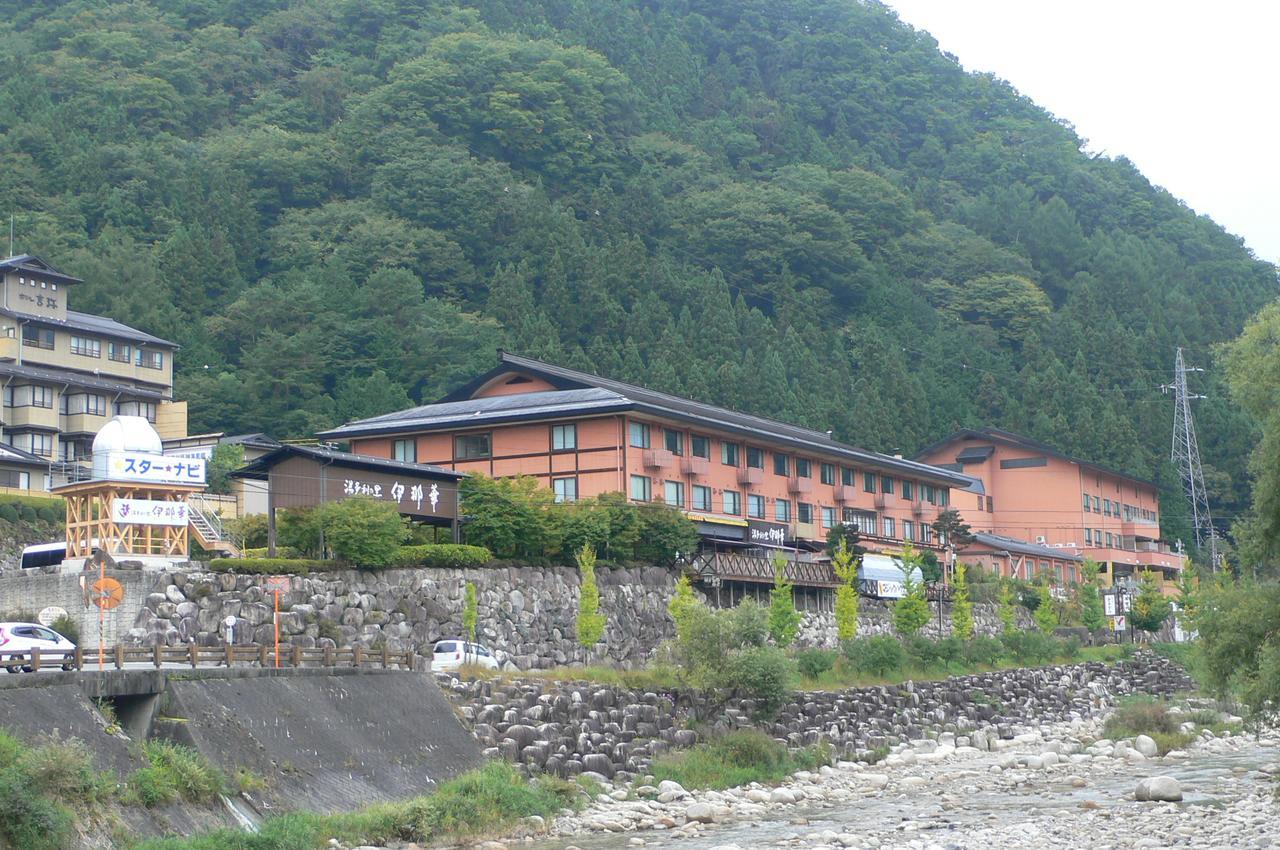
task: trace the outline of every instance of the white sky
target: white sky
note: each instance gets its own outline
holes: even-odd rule
[[[1275,93],[1280,77],[1280,3],[1268,0],[884,0],[904,22],[929,33],[968,70],[994,73],[1056,116],[1073,124],[1090,151],[1128,158],[1152,181],[1241,238],[1261,259],[1280,262],[1280,106]]]

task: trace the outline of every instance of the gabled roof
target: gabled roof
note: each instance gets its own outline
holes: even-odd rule
[[[48,467],[50,462],[48,458],[43,458],[39,456],[4,443],[0,443],[0,463],[15,463],[34,466]]]
[[[175,349],[179,347],[176,343],[163,339],[126,325],[110,318],[68,310],[66,319],[27,313],[15,310],[7,310],[6,313],[21,320],[77,330],[82,330],[114,337],[131,342],[138,342]]]
[[[420,476],[458,480],[464,478],[466,474],[431,465],[412,463],[315,447],[284,444],[229,474],[233,478],[265,479],[271,467],[289,458],[299,456],[322,461],[340,467],[415,474]]]
[[[974,534],[976,542],[986,547],[998,550],[1006,550],[1012,552],[1031,556],[1073,561],[1083,561],[1084,557],[1067,548],[1056,548],[1044,545],[1032,543],[998,535],[980,532]]]
[[[1091,461],[1071,456],[1051,446],[1018,434],[991,427],[975,429],[962,429],[918,451],[914,457],[918,460],[933,454],[951,443],[963,440],[981,440],[1000,443],[1021,449],[1055,457],[1107,474],[1143,484],[1158,489],[1156,483],[1129,473],[1113,469]],[[966,449],[957,456],[965,455],[970,451]]]
[[[0,259],[0,270],[21,271],[31,272],[67,284],[81,283],[81,279],[62,273],[37,256],[28,254],[22,254]]]
[[[499,365],[433,404],[353,422],[319,434],[324,440],[462,427],[472,424],[483,424],[611,412],[632,411],[670,418],[743,436],[776,442],[881,469],[897,471],[953,486],[964,486],[969,482],[963,477],[931,465],[864,450],[840,443],[825,433],[684,398],[525,357],[499,351]],[[497,377],[514,372],[532,375],[549,382],[556,390],[477,398],[470,396]]]

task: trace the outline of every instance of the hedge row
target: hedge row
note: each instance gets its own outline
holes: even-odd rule
[[[398,568],[460,568],[483,567],[492,561],[492,556],[488,549],[478,546],[451,544],[427,544],[401,547],[398,553],[393,558],[390,566]]]
[[[350,565],[340,561],[284,558],[219,558],[209,561],[211,571],[252,575],[304,575],[314,572],[331,572],[350,569]]]
[[[65,517],[65,503],[63,499],[53,498],[31,497],[5,494],[0,496],[0,518],[12,522],[33,522],[40,520],[51,522],[61,522]]]

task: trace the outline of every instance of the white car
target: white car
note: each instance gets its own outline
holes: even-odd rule
[[[33,669],[27,654],[37,648],[42,656],[42,663],[60,664],[65,671],[74,668],[71,663],[76,647],[74,643],[54,630],[38,624],[17,622],[2,622],[0,626],[0,664],[10,673],[29,672]],[[7,653],[24,653],[22,657],[14,658]]]
[[[467,642],[460,639],[439,640],[433,647],[432,671],[455,672],[465,665],[471,665],[487,669],[497,669],[499,665],[492,652],[483,645]]]

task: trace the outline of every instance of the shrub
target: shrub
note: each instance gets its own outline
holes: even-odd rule
[[[45,506],[37,509],[38,518],[43,521],[53,523],[65,519],[65,512],[60,511],[52,506]]]
[[[402,568],[476,568],[485,566],[493,560],[490,551],[480,546],[453,544],[425,544],[400,547],[391,562],[391,566]]]
[[[739,695],[755,700],[755,715],[760,718],[772,719],[791,696],[792,662],[782,651],[772,647],[753,647],[734,654],[728,660],[716,683],[720,687],[730,689]]]
[[[1054,658],[1057,648],[1056,642],[1043,632],[1012,631],[1002,635],[1001,641],[1005,648],[1006,655],[1018,663],[1046,663]]]
[[[998,617],[1002,624],[1002,630],[1005,635],[1017,631],[1015,600],[1014,590],[1010,582],[1006,580],[1000,583],[997,599],[998,603]]]
[[[328,572],[345,569],[350,566],[341,562],[305,559],[271,558],[216,558],[209,561],[210,571],[251,575],[306,575],[312,572]]]
[[[901,642],[887,634],[868,638],[851,640],[845,643],[841,649],[856,671],[884,678],[904,668],[907,662],[907,654]]]
[[[780,563],[775,563],[775,581],[770,593],[770,603],[768,615],[768,631],[777,647],[785,648],[795,641],[802,619],[794,604],[794,586],[785,580],[785,559]]]
[[[796,662],[800,673],[811,679],[816,679],[833,668],[838,655],[835,651],[815,648],[809,648],[799,651],[796,655]]]
[[[80,625],[79,620],[68,614],[64,614],[54,619],[50,626],[55,631],[62,635],[77,645],[80,643]]]
[[[1033,618],[1038,628],[1045,634],[1050,634],[1059,624],[1059,619],[1053,605],[1050,590],[1047,585],[1041,585],[1036,591],[1039,601],[1033,612]]]
[[[974,625],[972,606],[969,593],[969,587],[966,577],[966,567],[962,564],[958,564],[955,569],[954,582],[954,595],[952,605],[952,621],[953,633],[962,640],[968,640],[973,637]]]
[[[977,666],[995,666],[1004,654],[1005,648],[997,638],[984,636],[976,636],[964,644],[964,657],[967,663]]]
[[[183,799],[190,802],[208,802],[222,793],[225,783],[221,773],[202,755],[193,749],[162,741],[151,741],[143,744],[142,751],[150,764],[133,772],[128,779],[128,799],[149,807]]]
[[[584,544],[576,557],[581,577],[578,613],[575,622],[576,637],[580,645],[587,648],[593,647],[603,636],[605,625],[605,616],[599,612],[599,593],[595,578],[596,553],[589,544]]]
[[[793,772],[804,769],[815,770],[830,759],[825,748],[809,748],[790,752],[786,746],[759,730],[745,729],[730,732],[682,752],[663,756],[654,761],[651,771],[656,781],[671,780],[691,789],[707,788],[722,789],[744,785],[751,782],[770,783],[780,781]]]
[[[524,780],[511,765],[501,762],[490,762],[481,768],[441,784],[434,794],[415,800],[411,806],[412,839],[425,842],[446,836],[475,835],[490,833],[526,817],[536,815],[548,818],[562,809],[572,805],[577,792],[571,784],[546,777],[531,781]]]
[[[92,754],[86,745],[77,739],[59,740],[54,739],[27,750],[18,763],[30,783],[30,790],[76,808],[93,804],[107,795],[109,786],[100,773],[95,769]]]
[[[478,615],[478,604],[476,588],[473,582],[466,582],[464,592],[463,628],[468,641],[475,642],[476,638]]]
[[[316,509],[326,544],[337,558],[364,568],[380,568],[390,563],[408,534],[407,527],[395,504],[362,497],[356,497],[322,504]]]
[[[37,508],[31,505],[23,503],[18,508],[20,519],[25,522],[34,522],[39,520],[39,516]]]
[[[20,515],[17,507],[11,503],[0,504],[0,519],[15,523],[20,520]]]
[[[860,601],[856,583],[860,558],[849,546],[845,536],[838,534],[832,554],[832,568],[840,583],[835,592],[834,610],[838,641],[842,642],[854,639],[857,635]]]
[[[68,845],[73,825],[73,818],[71,812],[44,796],[34,792],[24,773],[15,766],[0,770],[0,811],[5,812],[0,821],[0,845],[27,850],[63,850]]]

